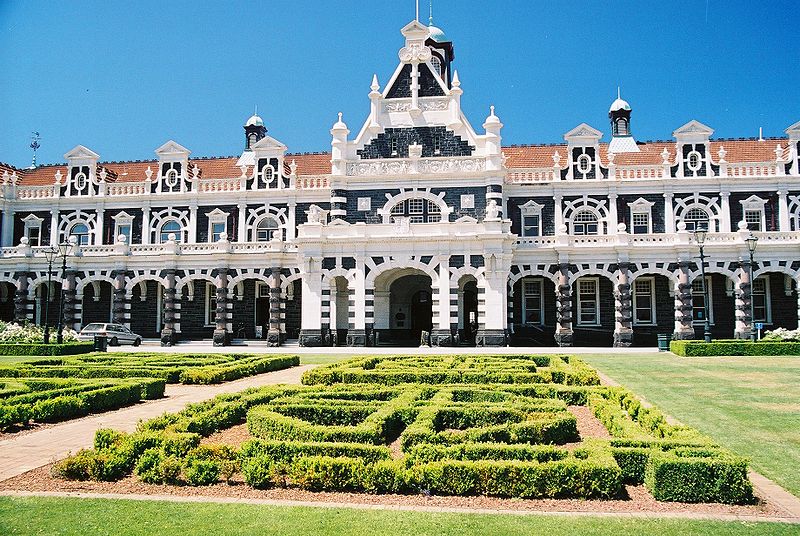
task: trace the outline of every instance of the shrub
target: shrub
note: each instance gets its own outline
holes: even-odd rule
[[[290,478],[293,484],[303,489],[314,491],[357,491],[363,489],[363,482],[366,472],[366,466],[363,460],[355,458],[316,456],[298,458],[291,466],[289,472]]]
[[[162,484],[164,480],[161,470],[161,464],[163,457],[162,452],[158,449],[147,449],[140,457],[136,465],[135,473],[142,482],[153,484]]]
[[[742,340],[721,340],[708,343],[701,341],[671,341],[670,350],[677,355],[685,357],[728,356],[795,356],[800,355],[800,342],[794,341],[776,341],[772,340],[755,342]]]
[[[88,407],[82,398],[75,396],[62,396],[56,398],[40,400],[34,403],[32,407],[32,415],[34,420],[41,422],[56,422],[88,414]]]
[[[211,485],[219,480],[220,472],[220,467],[218,462],[211,460],[189,457],[186,461],[183,467],[184,478],[188,485],[197,486]]]
[[[32,418],[32,409],[30,405],[22,404],[16,405],[0,405],[0,429],[4,429],[16,424],[21,425],[26,425]]]
[[[650,456],[646,467],[644,483],[656,499],[662,501],[693,502],[716,502],[734,504],[748,503],[753,501],[752,485],[747,476],[747,465],[745,460],[734,456],[698,457],[680,457],[674,453],[658,453]]]
[[[15,356],[53,356],[83,354],[93,351],[93,343],[71,342],[60,344],[44,344],[40,342],[2,342],[0,345],[0,355]]]

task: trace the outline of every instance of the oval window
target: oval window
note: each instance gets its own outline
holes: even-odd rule
[[[582,174],[588,174],[591,170],[592,161],[591,157],[587,154],[583,154],[578,157],[577,164],[577,170]]]

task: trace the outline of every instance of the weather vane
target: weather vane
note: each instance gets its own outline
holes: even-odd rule
[[[32,132],[30,147],[31,147],[33,151],[33,156],[32,161],[31,168],[36,168],[36,152],[41,146],[39,142],[41,138],[39,131]]]

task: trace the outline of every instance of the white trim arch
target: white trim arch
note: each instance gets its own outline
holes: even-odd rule
[[[93,275],[88,275],[82,278],[77,279],[76,284],[76,294],[82,294],[85,287],[89,284],[93,284],[97,282],[106,282],[112,285],[112,290],[114,285],[114,279],[108,275],[104,274],[91,274]]]
[[[288,234],[288,229],[287,208],[279,208],[268,204],[253,209],[249,209],[245,225],[246,241],[251,242],[257,242],[257,229],[260,222],[267,218],[271,218],[275,220],[282,235],[282,239],[285,240]]]
[[[444,200],[445,192],[440,192],[436,194],[431,193],[430,188],[422,190],[417,190],[413,189],[405,190],[401,190],[400,193],[394,196],[388,193],[385,194],[387,201],[382,208],[377,209],[377,214],[381,216],[384,223],[391,223],[391,211],[397,205],[407,200],[414,199],[421,199],[429,201],[439,207],[442,222],[448,222],[450,214],[453,212],[453,208],[447,205]]]
[[[519,281],[527,277],[541,277],[550,280],[557,288],[559,275],[558,272],[552,274],[544,268],[544,270],[536,269],[527,269],[521,271],[517,274],[510,274],[508,280],[508,294],[509,298],[514,297],[514,285]]]
[[[176,284],[175,288],[176,298],[181,297],[184,287],[190,287],[187,296],[191,302],[194,297],[194,281],[201,280],[208,282],[216,286],[216,279],[209,274],[211,273],[195,272],[185,273],[184,277],[178,278],[176,276]]]
[[[400,270],[409,269],[423,272],[431,278],[432,286],[438,285],[439,276],[433,267],[416,260],[407,259],[405,260],[397,260],[386,262],[376,266],[366,277],[366,288],[375,288],[375,280],[380,276],[391,270]]]
[[[126,298],[130,299],[132,296],[134,287],[142,283],[146,283],[146,281],[155,281],[165,288],[166,288],[167,284],[166,278],[158,276],[157,271],[153,271],[150,273],[138,274],[133,277],[128,279],[125,286]],[[143,298],[146,294],[145,292],[142,294]],[[146,290],[146,285],[142,287]]]
[[[607,204],[609,200],[592,198],[587,195],[581,197],[564,203],[563,216],[564,221],[568,226],[568,231],[570,235],[574,235],[575,216],[586,211],[591,212],[597,218],[598,230],[598,235],[606,235],[609,231],[608,225],[609,217]]]
[[[170,207],[157,212],[152,212],[150,219],[150,232],[151,243],[156,244],[162,243],[160,239],[162,227],[167,223],[171,221],[177,221],[181,228],[181,242],[185,244],[188,240],[188,236],[190,223],[188,210],[179,210]]]
[[[82,224],[86,226],[88,232],[89,242],[88,246],[95,243],[96,226],[97,214],[91,214],[82,210],[78,210],[60,216],[58,228],[58,239],[59,243],[66,243],[69,239],[69,234],[75,225]]]
[[[674,198],[675,214],[676,221],[685,223],[685,217],[691,209],[696,208],[702,209],[709,215],[709,232],[719,232],[721,224],[722,210],[719,204],[719,197],[708,197],[696,193],[692,196],[680,198]]]

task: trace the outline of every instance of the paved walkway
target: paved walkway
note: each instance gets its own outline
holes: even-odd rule
[[[221,394],[241,391],[248,388],[282,383],[298,384],[304,371],[311,369],[315,365],[305,365],[250,377],[218,385],[168,385],[165,394],[165,398],[141,403],[117,410],[73,420],[26,434],[0,441],[0,482],[65,457],[68,453],[93,446],[94,432],[101,428],[112,428],[132,432],[139,420],[152,418],[167,412],[177,412],[189,404],[209,399]]]

